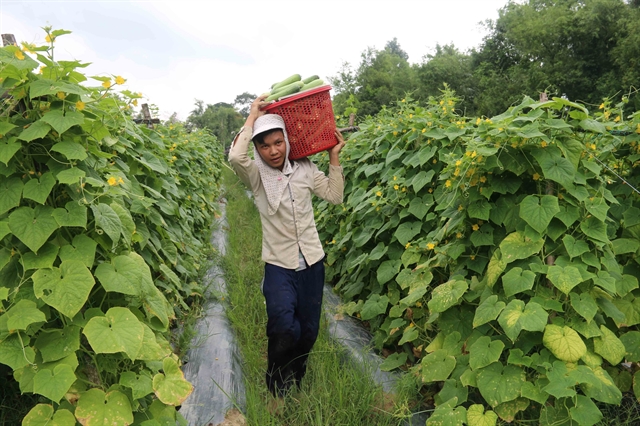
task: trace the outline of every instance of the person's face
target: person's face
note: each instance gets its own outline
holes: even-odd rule
[[[265,162],[272,167],[282,170],[283,168],[286,157],[286,143],[284,139],[284,135],[281,130],[277,130],[264,137],[264,143],[258,143],[257,146],[258,153]]]

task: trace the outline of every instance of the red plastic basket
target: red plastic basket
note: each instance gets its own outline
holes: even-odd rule
[[[323,151],[336,145],[337,141],[334,133],[336,126],[330,95],[331,86],[326,85],[299,94],[295,94],[265,107],[263,111],[279,115],[283,118],[291,147],[289,159],[293,160],[298,159]]]

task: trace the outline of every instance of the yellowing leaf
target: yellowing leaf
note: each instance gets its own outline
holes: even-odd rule
[[[543,343],[552,353],[557,358],[563,361],[570,362],[576,362],[585,354],[587,350],[586,346],[578,334],[572,328],[565,326],[559,326],[550,324],[546,326],[543,337]]]
[[[177,363],[174,359],[168,357],[163,360],[163,368],[164,374],[158,373],[153,379],[153,388],[155,393],[159,400],[166,404],[175,406],[179,405],[191,394],[193,387],[189,382],[184,379],[184,375]]]

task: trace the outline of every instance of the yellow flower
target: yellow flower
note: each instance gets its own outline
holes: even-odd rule
[[[78,111],[81,111],[85,109],[85,103],[81,101],[77,101],[75,105],[75,106]]]
[[[103,87],[108,89],[109,88],[111,87],[111,81],[109,80],[105,81],[102,84]]]
[[[47,35],[45,38],[45,40],[47,43],[51,43],[55,40],[55,36],[52,36],[48,34]]]
[[[474,151],[471,153],[471,157],[474,158],[475,158],[477,154],[476,151]]]
[[[456,166],[460,166],[462,162],[461,160],[457,160],[455,163]]]
[[[604,109],[605,108],[605,104],[603,102],[599,107],[599,109]]]
[[[452,183],[450,180],[446,180],[445,185],[446,189],[447,188],[451,187]]]
[[[405,245],[405,249],[408,249],[411,245],[412,244],[408,243]]]
[[[457,177],[460,173],[460,169],[458,168],[456,168],[454,172],[454,176],[456,176]]]
[[[476,121],[476,125],[478,125],[482,122],[481,118],[478,117]]]
[[[332,239],[331,244],[335,244],[336,242],[336,240],[334,239]]]
[[[609,111],[605,111],[604,114],[605,119],[608,119],[610,115],[610,112]]]
[[[429,188],[428,191],[429,193],[433,193],[433,189],[431,188]]]
[[[397,185],[394,185],[394,190],[398,190],[399,189],[399,185],[395,184]]]
[[[382,192],[381,191],[377,191],[376,194],[376,196],[380,197],[382,196]]]
[[[397,180],[397,176],[393,176],[393,180],[396,181]]]
[[[487,179],[486,178],[485,176],[481,176],[479,179],[481,183],[485,183]]]
[[[380,206],[376,207],[376,211],[380,211],[380,207],[378,207]]]
[[[473,231],[478,231],[479,229],[479,225],[477,224],[473,224],[472,227]]]
[[[119,177],[118,179],[118,183],[120,184],[124,184],[124,179],[123,181],[122,177]]]
[[[132,103],[135,107],[136,105],[137,107],[138,103],[137,99],[134,99]]]
[[[533,179],[537,181],[538,180],[542,177],[537,173],[534,173],[533,175]]]
[[[564,197],[562,193],[560,193],[559,192],[558,197],[561,201],[562,199],[563,201]]]
[[[545,148],[548,144],[547,143],[546,141],[542,141],[541,143],[541,147]]]
[[[428,250],[433,250],[435,248],[435,244],[431,243],[428,243],[426,246]]]
[[[21,50],[17,50],[14,54],[15,57],[19,60],[24,60],[25,58],[25,57],[23,53]]]
[[[420,307],[422,307],[422,303],[419,301],[415,303],[415,306]]]
[[[458,211],[460,211],[464,210],[464,208],[462,204],[460,204],[458,208]]]
[[[116,84],[121,85],[125,83],[125,79],[123,77],[119,76],[118,75],[115,79]]]
[[[426,128],[423,128],[421,132],[424,133],[426,132]]]
[[[66,98],[66,94],[63,92],[60,91],[56,93],[56,95],[59,99],[64,100]]]
[[[434,164],[438,163],[437,162],[437,159],[435,159],[431,162]]]
[[[593,142],[590,146],[591,149],[594,150],[596,149],[596,146]]]
[[[107,181],[107,182],[110,186],[114,186],[118,184],[118,182],[116,178],[114,177],[110,177]]]
[[[402,187],[401,193],[402,192],[406,192],[406,187]]]
[[[398,132],[396,131],[394,131],[393,134],[395,136],[397,136]]]
[[[404,103],[405,101],[405,99],[402,99],[401,102]]]
[[[456,238],[460,239],[463,236],[462,233],[458,232],[456,235]]]
[[[444,100],[441,100],[439,104],[442,105],[444,105]]]
[[[39,69],[39,74],[42,74],[44,70],[47,67],[43,65],[44,66],[40,66]]]
[[[476,256],[475,255],[471,255],[470,258],[471,260],[475,260]]]
[[[621,118],[619,117],[621,116],[617,116],[614,120],[614,122],[619,122]]]

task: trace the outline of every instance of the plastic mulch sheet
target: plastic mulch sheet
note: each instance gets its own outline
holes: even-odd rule
[[[235,336],[225,313],[225,303],[219,300],[227,294],[223,273],[219,266],[215,265],[207,272],[208,294],[208,303],[204,306],[206,314],[196,322],[196,332],[183,369],[185,376],[194,386],[194,390],[180,408],[180,412],[186,419],[190,426],[217,425],[224,421],[226,413],[235,407],[243,411],[245,394],[241,364],[241,356],[235,341]],[[224,212],[224,203],[221,203],[222,215],[212,237],[212,243],[222,256],[226,253],[226,233],[227,224]]]
[[[383,371],[379,368],[384,360],[371,349],[372,336],[358,321],[347,315],[338,314],[337,307],[341,302],[339,296],[335,294],[329,286],[325,285],[323,295],[323,305],[328,324],[328,330],[331,338],[342,345],[345,349],[350,360],[365,371],[369,372],[376,383],[381,386],[384,392],[391,394],[395,393],[395,387],[400,377],[397,373]],[[405,424],[410,425],[425,425],[428,416],[423,413],[416,413]]]

